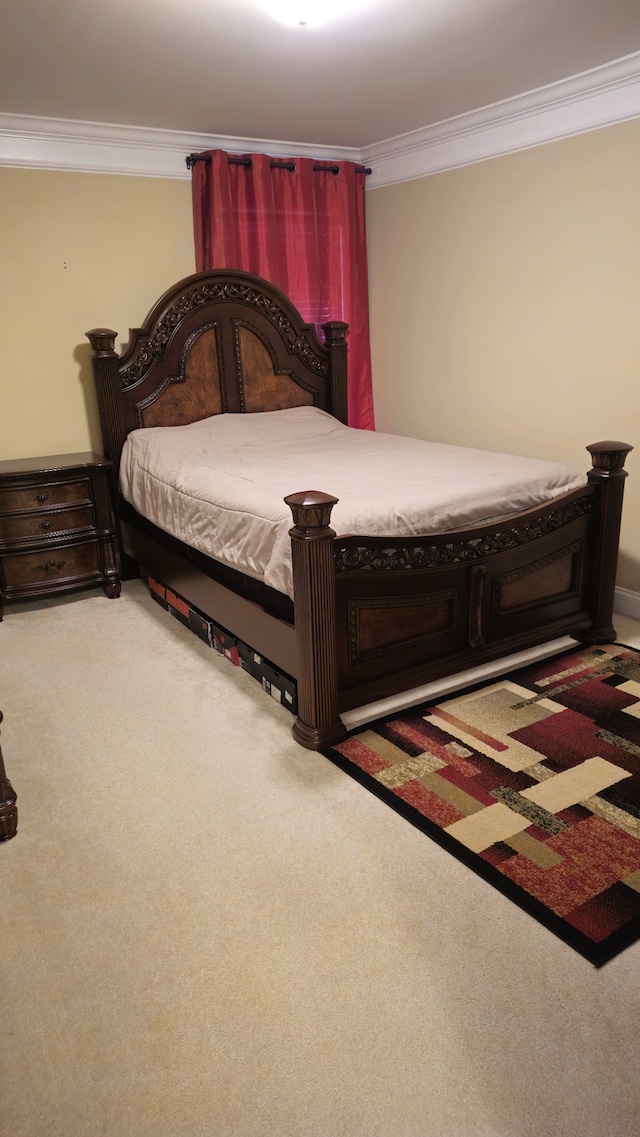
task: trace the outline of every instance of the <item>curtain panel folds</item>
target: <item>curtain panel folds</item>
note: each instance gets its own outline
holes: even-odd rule
[[[213,268],[235,268],[257,274],[276,285],[292,300],[306,321],[319,326],[330,319],[348,322],[349,374],[348,407],[349,425],[374,430],[369,333],[364,174],[351,162],[320,163],[308,158],[280,159],[260,154],[235,155],[217,149],[196,156],[192,170],[193,205],[197,271]]]

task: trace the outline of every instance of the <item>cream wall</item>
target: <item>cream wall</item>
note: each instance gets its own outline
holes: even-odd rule
[[[0,459],[101,449],[96,402],[91,378],[90,349],[83,332],[99,325],[118,330],[117,347],[127,341],[129,325],[141,323],[164,289],[195,270],[189,181],[1,168],[0,173],[0,303],[3,345],[1,374]]]
[[[535,149],[418,180],[369,191],[367,197],[374,388],[377,428],[386,431],[564,461],[586,470],[590,462],[583,446],[602,439],[623,439],[639,448],[629,458],[618,585],[640,591],[640,119]]]

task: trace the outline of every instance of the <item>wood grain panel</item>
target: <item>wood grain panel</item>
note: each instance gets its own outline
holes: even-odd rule
[[[456,621],[458,592],[454,589],[431,597],[423,596],[380,598],[359,598],[350,602],[350,662],[352,666],[380,656],[414,647],[432,638],[453,631]]]
[[[68,531],[89,528],[93,525],[92,511],[90,507],[86,508],[33,513],[22,516],[0,517],[0,539],[9,542],[41,537]]]
[[[246,326],[238,324],[236,332],[238,349],[239,371],[244,411],[251,412],[285,409],[303,405],[314,405],[314,392],[308,391],[289,375],[285,373],[277,373],[270,353],[260,337]]]
[[[90,503],[91,497],[88,479],[84,478],[71,481],[63,481],[51,482],[45,477],[28,486],[0,490],[0,513],[18,512],[48,509],[53,506],[74,503]]]
[[[211,326],[187,343],[179,376],[171,380],[158,395],[148,405],[141,408],[140,416],[143,427],[185,425],[220,413],[224,410],[218,358],[216,328]]]
[[[540,562],[497,579],[498,593],[498,614],[533,604],[538,601],[573,593],[575,589],[576,573],[575,559],[577,550],[573,547],[546,561]]]
[[[79,580],[85,577],[100,575],[97,542],[67,546],[47,546],[36,552],[9,555],[4,558],[3,565],[4,575],[7,589],[24,587],[29,589],[38,584],[48,585],[70,579]]]

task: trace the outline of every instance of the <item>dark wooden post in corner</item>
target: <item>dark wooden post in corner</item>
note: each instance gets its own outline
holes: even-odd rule
[[[291,530],[297,650],[298,654],[298,717],[293,728],[294,738],[303,746],[315,750],[340,741],[347,733],[338,715],[335,604],[335,571],[333,547],[334,532],[329,525],[332,509],[338,499],[318,491],[309,491],[290,495],[284,499],[292,511],[294,526]]]
[[[594,625],[580,636],[581,640],[593,643],[613,642],[616,637],[613,621],[613,608],[624,485],[627,472],[623,467],[627,454],[633,449],[632,445],[617,441],[603,441],[586,447],[591,454],[593,467],[588,474],[588,481],[599,488],[596,521],[597,526],[594,552],[595,564],[595,588],[592,600]]]
[[[18,812],[16,803],[17,797],[6,775],[1,747],[0,749],[0,842],[8,840],[16,835],[17,831]],[[0,724],[3,716],[0,711]]]
[[[347,424],[348,418],[347,375],[347,351],[346,334],[349,324],[339,321],[331,321],[322,325],[325,336],[325,341],[331,352],[331,372],[332,380],[331,403],[331,413],[342,422]]]
[[[90,330],[85,333],[90,342],[92,350],[92,365],[98,405],[104,453],[112,462],[111,476],[114,502],[118,501],[119,483],[119,468],[122,448],[129,432],[135,425],[135,421],[127,421],[122,400],[119,395],[122,386],[118,366],[118,356],[115,350],[115,341],[118,333],[111,329],[99,328]],[[122,541],[118,531],[120,551],[120,574],[122,579],[129,580],[139,576],[139,565],[122,549]],[[119,518],[116,510],[116,525],[119,532]]]
[[[118,357],[114,349],[117,332],[110,329],[91,329],[85,333],[90,342],[92,350],[92,362],[105,455],[112,461],[115,481],[117,487],[119,471],[120,452],[132,425],[127,423],[124,416],[122,402],[118,397],[121,384],[117,363]],[[110,453],[110,440],[115,436],[119,444],[116,453]]]

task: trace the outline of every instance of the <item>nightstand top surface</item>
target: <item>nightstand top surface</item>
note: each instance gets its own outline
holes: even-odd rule
[[[61,454],[19,459],[0,461],[0,475],[32,473],[55,471],[80,467],[99,466],[110,466],[109,460],[94,452],[81,452],[79,453]]]

